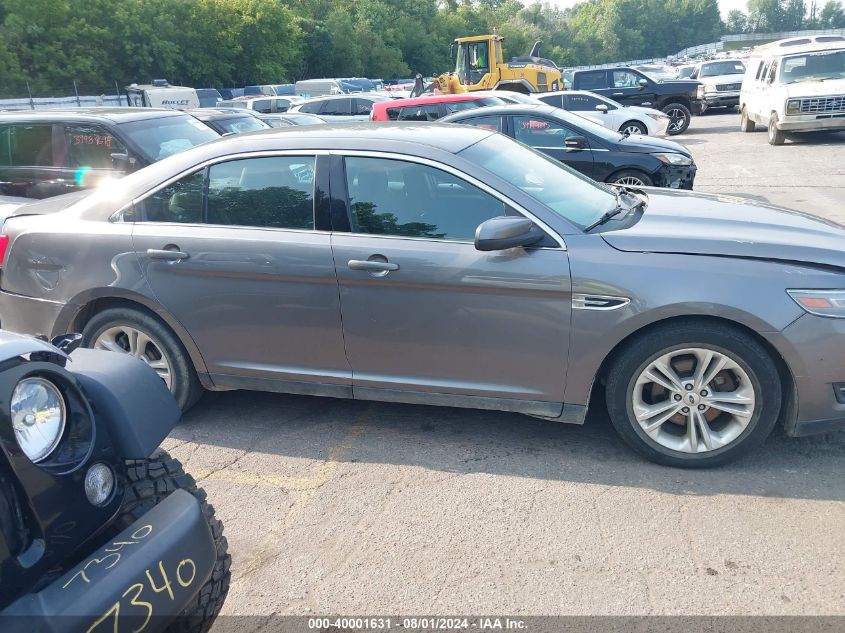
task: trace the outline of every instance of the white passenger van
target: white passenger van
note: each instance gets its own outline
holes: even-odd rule
[[[345,92],[337,79],[310,79],[296,82],[294,91],[296,95],[306,98],[343,94]]]
[[[742,132],[753,132],[756,124],[767,125],[769,144],[783,145],[786,133],[845,130],[845,36],[832,34],[790,38],[757,47],[748,62],[740,94],[741,126]]]

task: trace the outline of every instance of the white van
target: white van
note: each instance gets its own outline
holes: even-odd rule
[[[302,97],[306,98],[343,94],[344,91],[340,83],[337,79],[312,79],[297,81],[295,85],[295,94]]]
[[[145,85],[131,84],[125,88],[129,106],[140,107],[169,108],[183,110],[191,108],[200,108],[199,96],[194,88],[178,86],[172,86],[165,80],[154,80],[153,84]]]
[[[769,144],[782,145],[787,132],[833,131],[845,130],[845,36],[832,34],[784,39],[755,48],[748,63],[740,94],[741,126],[742,132],[753,132],[757,123],[768,127]]]

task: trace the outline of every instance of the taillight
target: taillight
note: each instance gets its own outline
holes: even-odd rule
[[[9,236],[4,234],[0,234],[0,267],[4,266],[8,246],[9,242]]]

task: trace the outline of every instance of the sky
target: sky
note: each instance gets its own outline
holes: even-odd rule
[[[724,19],[728,12],[734,9],[738,9],[747,13],[746,0],[718,0],[719,8]],[[583,0],[544,0],[551,4],[559,6],[563,8],[569,7]],[[530,4],[530,2],[523,0],[523,4]]]

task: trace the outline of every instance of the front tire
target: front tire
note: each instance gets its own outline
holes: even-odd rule
[[[772,431],[780,412],[782,387],[777,370],[770,356],[759,342],[738,329],[693,322],[659,327],[630,341],[614,359],[606,383],[606,400],[612,424],[626,443],[649,460],[669,466],[692,468],[716,466],[734,460],[760,445]]]
[[[113,527],[117,534],[128,527],[177,489],[186,490],[198,499],[203,514],[212,534],[216,549],[216,561],[210,578],[197,594],[192,604],[168,626],[165,633],[205,633],[211,627],[223,604],[229,588],[231,558],[221,522],[216,518],[213,506],[207,502],[205,491],[197,487],[195,480],[185,472],[180,462],[169,455],[166,451],[159,449],[149,459],[127,460],[127,479],[123,503]]]
[[[162,322],[148,313],[129,307],[119,307],[106,309],[92,317],[83,329],[83,346],[130,354],[149,364],[159,375],[168,387],[183,412],[195,404],[202,394],[203,390],[187,352],[178,337]]]
[[[772,113],[769,121],[768,132],[768,140],[769,144],[775,146],[784,144],[785,140],[785,133],[777,128],[778,118],[776,113]]]
[[[740,130],[745,133],[749,133],[754,132],[756,127],[755,123],[748,115],[747,110],[743,107],[741,111]]]
[[[627,134],[632,135],[636,134],[639,135],[648,135],[648,130],[644,124],[638,121],[632,120],[625,123],[620,127],[618,131],[623,134]]]
[[[680,103],[671,103],[664,107],[662,111],[670,117],[670,121],[666,132],[671,136],[680,134],[687,130],[690,124],[692,115],[689,109],[684,105]]]
[[[653,181],[649,175],[644,172],[636,170],[622,170],[612,175],[607,181],[609,183],[635,187],[649,186],[653,186]]]

